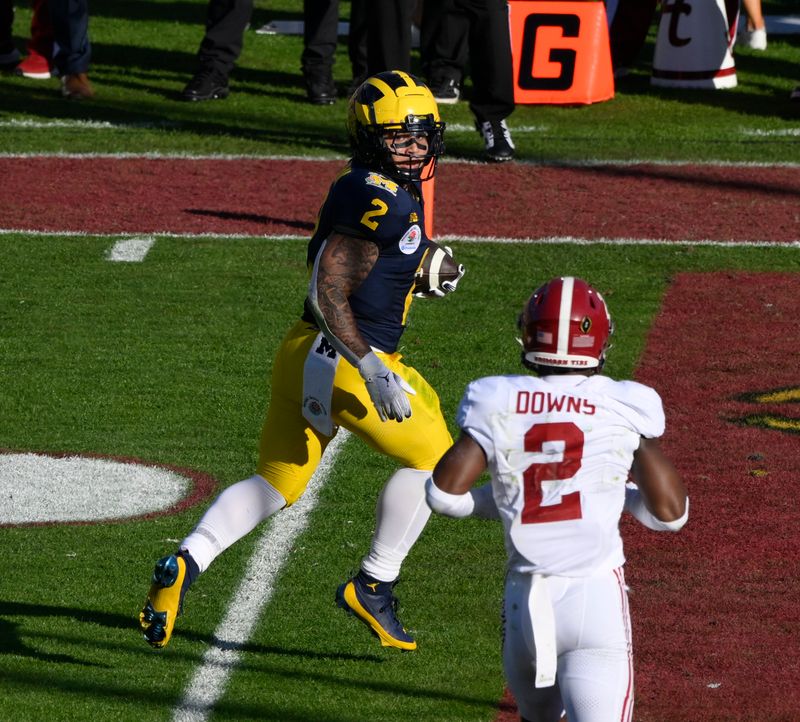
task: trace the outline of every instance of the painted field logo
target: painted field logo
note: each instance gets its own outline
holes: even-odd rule
[[[792,433],[800,433],[800,417],[786,415],[772,411],[751,413],[731,420],[742,426],[755,427]],[[756,405],[771,406],[800,403],[800,387],[796,386],[737,395],[736,400]]]
[[[147,464],[135,460],[71,455],[53,456],[35,453],[0,452],[0,526],[35,525],[61,523],[88,523],[126,520],[172,513],[195,504],[209,496],[217,483],[211,477],[188,470]]]

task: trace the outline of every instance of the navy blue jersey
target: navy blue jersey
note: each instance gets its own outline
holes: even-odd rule
[[[411,302],[414,277],[429,242],[424,230],[424,219],[422,203],[415,194],[378,172],[353,164],[344,170],[334,182],[320,211],[316,228],[308,247],[307,263],[311,269],[323,243],[334,231],[375,243],[379,249],[378,259],[363,283],[349,298],[359,331],[369,345],[389,353],[394,352],[405,327],[406,316]],[[314,322],[307,303],[303,319]]]

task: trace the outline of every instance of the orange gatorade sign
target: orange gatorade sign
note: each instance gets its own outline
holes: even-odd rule
[[[554,2],[547,0],[514,0],[509,2],[512,55],[515,89],[515,103],[520,104],[588,104],[607,100],[614,97],[614,84],[606,12],[602,1],[580,1]]]

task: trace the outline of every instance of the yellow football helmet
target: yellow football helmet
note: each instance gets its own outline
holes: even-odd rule
[[[349,102],[347,126],[354,160],[382,172],[399,181],[427,180],[433,176],[437,159],[444,151],[443,136],[445,125],[440,119],[436,101],[427,86],[410,74],[400,71],[387,71],[375,75],[364,81],[354,93]],[[394,145],[393,137],[398,134],[424,135],[427,140],[427,149],[424,166],[415,168],[397,166],[392,155],[404,155],[402,147]]]

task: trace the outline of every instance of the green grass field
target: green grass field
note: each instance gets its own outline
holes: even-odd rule
[[[1,151],[150,152],[340,155],[347,151],[343,128],[345,100],[326,108],[306,104],[299,67],[302,42],[300,36],[258,35],[253,31],[269,20],[299,20],[303,11],[300,0],[257,3],[241,59],[231,78],[232,95],[226,101],[196,105],[177,102],[174,98],[195,69],[195,56],[202,34],[206,4],[203,0],[176,3],[163,0],[110,0],[92,5],[90,29],[94,49],[91,76],[99,96],[87,105],[63,103],[56,81],[36,81],[0,75]],[[798,109],[788,101],[789,92],[800,82],[800,35],[773,35],[766,53],[744,49],[736,53],[738,88],[722,91],[692,91],[652,88],[649,83],[652,37],[631,75],[619,82],[615,100],[586,107],[519,106],[510,120],[520,158],[541,161],[642,158],[680,160],[738,160],[770,162],[797,159]],[[447,135],[449,154],[454,157],[479,158],[481,147],[465,102],[441,108],[450,129]],[[345,43],[340,41],[334,73],[342,91],[351,81]],[[800,14],[800,4],[795,0],[763,3],[765,15]],[[29,33],[30,13],[24,6],[17,13],[15,31],[21,50]],[[66,121],[91,121],[96,126],[62,125]],[[349,3],[341,3],[340,18],[349,18]],[[419,59],[414,52],[413,67],[419,71]]]
[[[0,438],[7,449],[104,454],[204,470],[225,485],[252,473],[270,356],[300,306],[305,274],[301,241],[247,240],[231,242],[160,239],[143,264],[105,262],[108,239],[4,236],[0,242],[2,277],[2,371]],[[393,467],[356,441],[347,441],[310,522],[277,582],[276,594],[246,645],[228,688],[214,709],[214,719],[332,720],[492,720],[503,688],[499,654],[499,614],[504,556],[498,527],[488,522],[434,519],[408,560],[400,589],[403,618],[418,636],[421,650],[411,655],[381,649],[362,627],[333,607],[333,591],[358,565],[372,531],[374,495]],[[168,719],[210,643],[260,532],[226,552],[192,589],[173,644],[160,654],[146,647],[134,626],[153,561],[193,526],[197,508],[172,517],[107,524],[4,528],[0,532],[5,553],[0,585],[0,618],[4,631],[0,719]],[[456,249],[471,271],[455,297],[416,304],[404,344],[408,357],[439,390],[450,419],[465,382],[476,376],[518,369],[513,319],[532,279],[568,272],[588,276],[605,291],[619,327],[609,366],[612,376],[631,375],[669,276],[679,270],[734,269],[799,270],[796,249],[589,248],[471,245]],[[282,269],[264,276],[265,265]]]
[[[2,233],[0,241],[0,448],[17,452],[96,454],[192,469],[214,476],[220,488],[252,474],[274,351],[301,307],[306,281],[303,239],[159,238],[143,263],[112,263],[105,259],[114,237]],[[399,590],[401,617],[418,638],[420,649],[411,655],[382,649],[362,626],[334,607],[333,592],[358,566],[372,533],[375,497],[393,466],[351,438],[343,447],[305,531],[294,544],[270,602],[244,646],[212,715],[213,719],[335,722],[427,720],[490,722],[503,692],[499,616],[505,555],[499,527],[489,522],[433,519],[407,561]],[[154,562],[190,530],[207,502],[174,515],[101,524],[0,527],[0,720],[164,720],[172,718],[244,574],[262,530],[228,550],[192,588],[171,646],[157,653],[143,643],[136,624]],[[96,101],[78,105],[61,101],[55,81],[36,82],[0,75],[0,152],[345,155],[344,100],[323,109],[305,104],[299,75],[300,38],[248,35],[228,101],[194,106],[172,100],[190,75],[206,7],[202,1],[108,0],[92,7]],[[677,272],[740,269],[800,272],[797,247],[591,246],[453,244],[469,271],[454,297],[415,303],[402,347],[407,358],[438,390],[450,424],[465,383],[479,376],[519,370],[514,320],[534,285],[556,274],[580,274],[604,291],[618,328],[607,371],[616,378],[632,375],[670,277]],[[775,36],[766,54],[743,51],[737,57],[740,86],[727,92],[667,91],[650,88],[646,56],[610,102],[586,108],[520,107],[511,118],[521,161],[636,160],[800,162],[800,113],[788,103],[788,93],[800,80],[800,36]],[[481,151],[465,103],[443,109],[451,155],[475,160]],[[300,1],[258,4],[252,24],[300,17]],[[21,6],[14,27],[21,48],[30,20],[29,10]],[[350,81],[343,46],[335,69],[342,88]],[[765,3],[766,13],[800,12],[797,3]],[[671,722],[668,711],[651,710],[636,719]],[[137,489],[121,488],[120,501]]]

